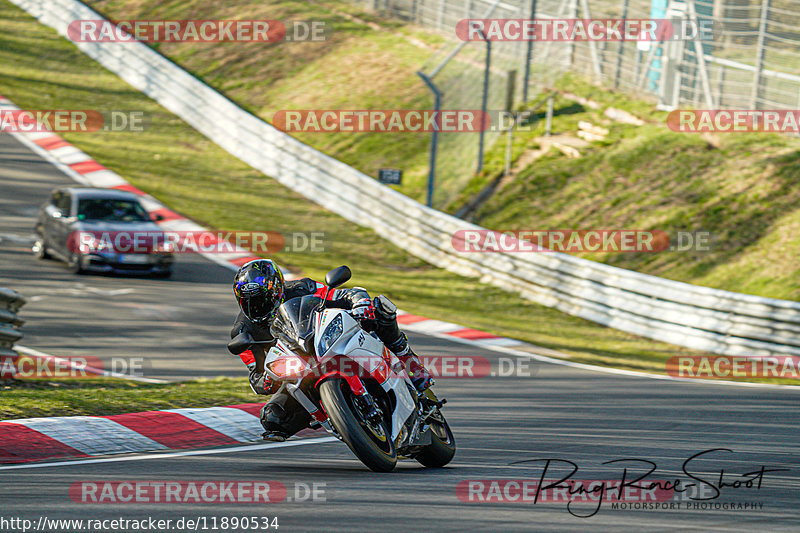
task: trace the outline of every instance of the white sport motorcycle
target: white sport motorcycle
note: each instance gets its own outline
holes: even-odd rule
[[[373,471],[386,472],[393,470],[399,457],[413,458],[426,467],[440,467],[449,463],[456,452],[455,438],[441,411],[446,399],[439,400],[430,388],[420,395],[413,386],[401,361],[383,345],[375,333],[364,329],[348,310],[324,307],[328,299],[309,295],[288,300],[280,306],[273,329],[277,337],[277,344],[269,349],[265,362],[265,371],[272,380],[282,382],[287,390],[313,417],[311,428],[323,427],[345,443],[360,460]],[[326,274],[326,285],[332,290],[349,280],[352,274],[347,266],[341,266]],[[227,345],[232,353],[240,353],[258,342],[244,331]]]

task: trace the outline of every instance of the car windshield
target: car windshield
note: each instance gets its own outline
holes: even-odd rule
[[[283,303],[278,310],[278,315],[273,324],[273,335],[293,347],[303,347],[303,342],[313,334],[314,327],[313,320],[313,312],[321,302],[321,298],[311,295],[293,298]]]
[[[78,210],[78,219],[90,221],[139,222],[149,221],[150,219],[147,213],[141,205],[136,200],[100,198],[79,199]]]

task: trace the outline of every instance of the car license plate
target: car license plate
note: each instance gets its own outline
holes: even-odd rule
[[[121,254],[119,257],[119,262],[126,264],[145,264],[149,262],[148,254]]]

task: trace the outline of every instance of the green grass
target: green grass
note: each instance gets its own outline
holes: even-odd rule
[[[87,5],[113,19],[277,19],[285,22],[313,20],[323,22],[332,32],[325,42],[261,43],[158,43],[152,46],[242,107],[270,123],[277,110],[300,109],[410,109],[431,108],[431,94],[416,73],[435,48],[445,43],[441,37],[427,34],[394,21],[381,20],[344,1],[275,0],[271,1],[238,0],[225,2],[172,0],[88,0]],[[427,167],[427,150],[431,134],[421,133],[354,133],[350,134],[305,132],[292,134],[300,140],[374,177],[381,167],[404,168],[404,181],[398,190],[417,199],[423,199]],[[376,31],[361,20],[380,25],[382,31]],[[408,37],[428,45],[424,47],[410,43]],[[344,14],[355,15],[358,19],[347,18]]]
[[[207,407],[264,401],[264,397],[255,397],[246,379],[222,378],[193,380],[179,383],[159,384],[145,384],[113,378],[94,378],[69,380],[0,380],[0,394],[3,400],[0,406],[0,420],[37,417],[85,415],[109,415],[152,410],[193,407]]]
[[[576,361],[663,373],[667,358],[694,351],[649,340],[578,319],[522,299],[517,296],[431,266],[399,249],[369,230],[350,223],[289,190],[230,156],[190,127],[79,52],[76,47],[5,1],[0,0],[0,35],[4,36],[0,53],[0,93],[27,109],[134,109],[144,111],[151,123],[145,132],[68,134],[64,137],[131,182],[174,209],[204,225],[221,230],[326,231],[331,243],[326,253],[279,252],[274,257],[281,263],[319,280],[328,269],[346,263],[354,270],[353,284],[368,287],[373,294],[384,293],[409,312],[453,322],[562,351]],[[148,18],[173,16],[179,4],[168,1],[162,11],[155,9]],[[232,84],[251,83],[229,71],[222,77]],[[194,16],[202,19],[204,2],[188,4]],[[217,50],[219,69],[225,69],[226,49]],[[232,87],[221,87],[228,95],[243,99]],[[286,91],[300,92],[295,85],[285,81]],[[135,6],[148,6],[155,3],[138,1]],[[266,101],[253,103],[254,108],[267,105]],[[92,3],[106,9],[110,3]],[[195,52],[214,55],[207,49]],[[199,64],[186,65],[196,71]],[[344,90],[333,85],[331,91]],[[325,78],[315,81],[322,86]]]
[[[601,110],[591,110],[565,98],[557,99],[552,132],[576,134],[581,119],[610,128],[608,137],[581,150],[582,158],[570,159],[553,149],[521,172],[515,181],[497,193],[477,212],[476,223],[495,229],[614,229],[662,230],[673,236],[680,232],[702,231],[711,233],[710,250],[645,253],[584,253],[582,257],[628,269],[695,284],[770,297],[794,300],[800,299],[800,266],[794,259],[800,252],[800,143],[797,138],[772,134],[718,134],[714,137],[674,132],[664,127],[666,113],[655,111],[643,103],[570,77],[560,81],[560,87],[601,103]],[[478,190],[502,169],[504,147],[497,146],[488,154],[486,175],[474,178],[472,190]],[[631,111],[648,122],[640,127],[611,122],[601,112],[611,106]],[[544,134],[543,123],[533,131],[519,133],[515,145],[515,156],[538,146],[535,138]]]

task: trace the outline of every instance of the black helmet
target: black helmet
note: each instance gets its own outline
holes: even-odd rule
[[[248,319],[255,323],[269,323],[275,315],[278,308],[283,301],[284,293],[284,278],[278,266],[271,260],[260,259],[251,261],[243,265],[235,275],[233,289],[241,310]]]

